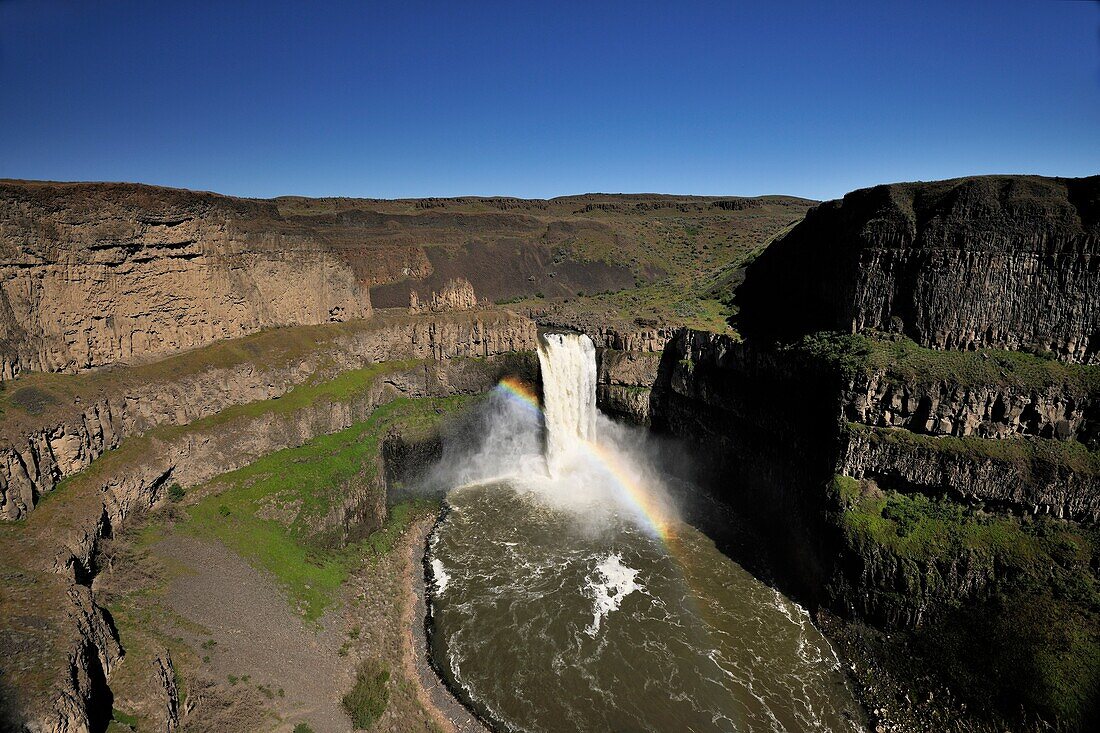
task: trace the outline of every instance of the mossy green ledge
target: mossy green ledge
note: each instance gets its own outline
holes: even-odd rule
[[[1093,522],[1100,520],[1100,454],[1078,442],[1036,438],[990,439],[971,437],[921,435],[904,429],[874,428],[850,422],[844,434],[836,472],[859,479],[873,479],[882,486],[909,493],[942,494],[966,503],[979,504],[1016,513],[1046,514]]]

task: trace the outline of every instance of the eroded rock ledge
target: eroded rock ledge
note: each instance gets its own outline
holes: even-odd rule
[[[471,314],[434,314],[420,318],[399,314],[381,314],[372,320],[326,327],[277,331],[187,354],[147,367],[121,368],[71,379],[22,379],[14,383],[6,397],[4,423],[0,431],[0,519],[21,518],[65,477],[75,474],[124,439],[163,425],[181,425],[208,417],[233,405],[279,397],[307,381],[325,381],[342,372],[370,364],[405,358],[483,357],[535,349],[534,324],[506,311],[486,310]]]

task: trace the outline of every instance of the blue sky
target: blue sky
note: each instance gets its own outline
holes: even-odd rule
[[[168,1],[0,0],[0,177],[64,180],[128,180],[254,196],[289,194],[389,197],[468,194],[533,196],[630,191],[749,195],[781,192],[826,199],[874,183],[998,172],[1078,176],[1100,173],[1100,4],[1080,1],[922,2],[488,2]]]

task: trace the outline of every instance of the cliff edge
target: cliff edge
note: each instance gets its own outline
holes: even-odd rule
[[[856,191],[812,209],[802,222],[768,248],[750,266],[735,299],[740,309],[737,326],[746,337],[786,341],[820,330],[900,332],[927,348],[970,349],[990,347],[1051,353],[1064,361],[1088,363],[1100,362],[1100,176],[1072,179],[1025,176],[988,176],[929,183],[888,184]]]

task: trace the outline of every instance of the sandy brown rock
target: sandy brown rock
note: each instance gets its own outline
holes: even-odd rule
[[[409,310],[412,313],[473,310],[478,307],[479,302],[473,287],[467,279],[460,277],[448,280],[439,292],[432,292],[430,301],[422,303],[415,289],[411,290]]]
[[[72,371],[129,359],[154,357],[275,326],[315,324],[370,316],[369,291],[358,282],[350,267],[308,234],[286,230],[249,231],[247,223],[277,216],[273,204],[184,191],[164,192],[149,187],[0,183],[0,361],[5,378],[19,371]]]

